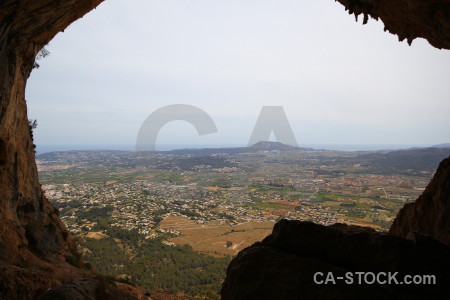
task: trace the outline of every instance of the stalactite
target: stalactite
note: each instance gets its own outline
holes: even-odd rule
[[[385,25],[384,31],[398,35],[400,41],[406,40],[410,45],[415,38],[424,38],[428,40],[430,44],[439,49],[450,49],[450,0],[432,0],[428,1],[416,0],[335,0],[341,3],[350,14],[355,14],[356,21],[358,21],[358,15],[362,13],[364,16],[363,24],[367,23],[370,16],[376,20],[380,19]]]

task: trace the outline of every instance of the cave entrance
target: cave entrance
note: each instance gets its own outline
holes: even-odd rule
[[[439,65],[442,55],[435,49],[425,48],[424,41],[418,41],[417,49],[396,42],[396,37],[384,34],[380,23],[369,22],[369,27],[355,26],[353,20],[339,16],[340,4],[302,4],[292,0],[287,8],[272,2],[261,5],[258,11],[247,4],[229,4],[197,1],[205,6],[187,6],[180,2],[159,3],[143,1],[137,4],[147,8],[125,15],[129,4],[112,3],[96,11],[55,39],[49,49],[52,53],[33,74],[29,83],[28,96],[31,116],[42,120],[36,134],[39,154],[39,139],[64,142],[66,147],[46,150],[102,149],[111,150],[132,150],[140,125],[150,113],[168,104],[187,103],[206,109],[218,124],[220,132],[203,140],[192,131],[187,131],[185,122],[167,125],[160,134],[163,141],[169,144],[176,140],[179,144],[173,147],[188,148],[192,139],[205,144],[245,145],[262,105],[275,105],[284,107],[293,122],[292,126],[302,146],[317,145],[317,148],[334,147],[338,144],[372,144],[372,149],[419,146],[411,142],[421,125],[416,122],[424,110],[433,110],[436,114],[434,129],[441,121],[449,122],[442,109],[447,88],[442,79],[425,86],[418,85],[431,74],[449,73],[449,68]],[[331,199],[316,186],[310,190],[296,193],[290,200],[306,199],[325,202]],[[238,183],[236,179],[223,178],[207,188],[231,188]],[[167,182],[180,185],[186,176],[182,174],[166,174]],[[117,183],[117,178],[97,175],[99,180],[108,185]],[[340,176],[346,172],[318,170],[317,176],[333,174]],[[269,182],[271,187],[284,188],[286,183],[276,180]],[[423,104],[432,86],[437,97]],[[356,203],[345,198],[341,206],[353,208]],[[385,189],[381,189],[377,197],[389,197]],[[120,16],[119,21],[111,25],[111,16]],[[282,157],[272,157],[271,162],[282,162]],[[363,218],[367,215],[355,212],[353,216]],[[384,209],[382,205],[376,201],[372,206]],[[64,108],[58,101],[66,97]],[[182,161],[184,165],[197,163]],[[359,187],[362,192],[368,187]]]

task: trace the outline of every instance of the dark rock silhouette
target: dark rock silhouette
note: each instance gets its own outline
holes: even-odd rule
[[[385,233],[377,232],[371,228],[338,224],[324,226],[308,222],[281,220],[275,226],[271,235],[240,252],[228,266],[227,275],[221,291],[222,299],[426,299],[446,299],[450,297],[450,248],[429,237],[418,234],[412,235],[410,240]],[[397,279],[402,282],[404,275],[436,275],[436,285],[414,285],[388,284],[358,284],[358,277],[355,272],[392,273],[398,272]],[[354,284],[347,284],[342,280],[336,279],[336,284],[316,284],[313,277],[316,272],[324,273],[318,279],[324,280],[329,271],[336,277],[341,276],[345,278],[347,272],[353,272]],[[387,276],[381,275],[380,280],[388,280]],[[367,278],[369,282],[374,279],[370,274]]]
[[[406,204],[399,212],[390,229],[390,233],[409,239],[411,232],[418,232],[432,236],[448,246],[450,246],[450,157],[440,163],[439,167],[433,178],[423,193],[415,202]]]
[[[368,21],[369,16],[377,20],[381,19],[385,26],[385,30],[398,36],[400,41],[406,40],[410,45],[415,38],[425,38],[433,46],[440,49],[450,49],[450,2],[445,0],[430,0],[426,1],[418,0],[335,0],[344,5],[350,14],[354,14],[357,19],[362,14],[364,24]]]

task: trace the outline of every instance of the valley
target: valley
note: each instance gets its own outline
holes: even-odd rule
[[[77,237],[85,258],[99,271],[118,278],[123,278],[147,288],[197,296],[207,294],[216,298],[228,261],[240,251],[270,234],[274,223],[282,218],[309,221],[325,225],[344,223],[370,227],[382,231],[387,231],[400,208],[406,203],[414,201],[422,192],[431,178],[439,161],[450,154],[449,148],[431,148],[399,151],[349,152],[295,148],[276,143],[262,142],[250,147],[214,149],[190,149],[161,152],[103,151],[73,151],[46,153],[37,157],[40,179],[46,194],[71,232]],[[187,255],[197,262],[183,267],[191,275],[201,270],[203,275],[214,280],[192,280],[180,291],[175,285],[162,287],[157,279],[152,281],[145,277],[145,262],[124,270],[116,264],[105,264],[105,259],[113,255],[130,261],[150,255],[143,244],[166,248],[163,260],[172,264],[173,278]],[[155,274],[165,269],[163,265],[152,265]],[[160,281],[169,282],[166,277]],[[389,163],[393,159],[399,163]],[[211,272],[218,276],[210,276]]]

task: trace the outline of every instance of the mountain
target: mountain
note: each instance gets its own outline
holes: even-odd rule
[[[168,151],[160,151],[166,153],[179,154],[185,154],[203,156],[211,155],[212,154],[223,153],[231,155],[245,153],[256,153],[262,151],[275,151],[273,150],[282,151],[315,151],[311,148],[306,148],[296,147],[277,142],[261,141],[249,147],[241,147],[219,148],[209,148],[195,149],[197,148],[189,149],[180,149]]]
[[[271,151],[275,150],[280,151],[286,151],[307,150],[314,150],[311,148],[301,148],[294,146],[289,145],[278,142],[265,141],[261,141],[249,147],[247,147],[247,149],[255,151]]]
[[[420,171],[436,169],[438,165],[442,160],[450,155],[450,148],[421,148],[419,149],[397,150],[395,151],[364,154],[351,158],[359,163],[373,166],[380,169],[389,169],[406,170],[408,169]]]
[[[441,144],[434,145],[431,147],[440,148],[450,148],[450,143],[445,143]]]

